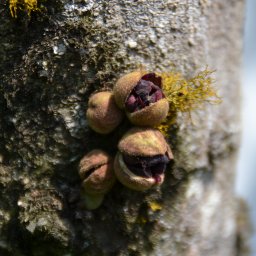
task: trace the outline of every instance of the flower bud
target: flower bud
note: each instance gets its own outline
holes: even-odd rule
[[[93,95],[89,98],[88,107],[86,114],[87,119],[90,127],[95,131],[102,134],[107,134],[113,131],[121,122],[123,118],[123,114],[122,112],[117,106],[115,102],[113,94],[110,92],[107,91],[103,92],[99,92]]]
[[[85,193],[94,195],[97,194],[104,194],[108,192],[112,187],[115,181],[115,177],[113,169],[113,163],[112,158],[108,154],[101,150],[93,150],[87,154],[80,162],[79,168],[79,172],[82,182],[83,189]]]

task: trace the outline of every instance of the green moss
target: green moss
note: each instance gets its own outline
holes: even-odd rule
[[[72,35],[74,30],[83,35],[75,41],[71,41],[74,43],[74,47],[81,47],[87,46],[86,49],[88,52],[82,60],[87,64],[87,69],[94,73],[94,78],[102,90],[102,85],[105,87],[113,87],[113,79],[116,79],[117,75],[121,73],[123,70],[128,69],[127,64],[124,64],[124,57],[119,51],[121,37],[117,34],[114,36],[110,36],[107,28],[96,23],[89,12],[88,15],[82,18],[82,19],[75,23],[72,21],[68,24],[72,30],[71,33]],[[99,89],[98,86],[94,89]]]
[[[163,73],[158,74],[163,78],[163,90],[167,99],[168,99],[170,108],[168,115],[165,121],[157,127],[165,136],[168,136],[168,132],[172,124],[175,123],[176,113],[181,112],[188,113],[190,118],[190,112],[197,109],[201,108],[205,103],[215,104],[219,104],[221,101],[220,97],[217,94],[216,90],[212,76],[213,71],[206,69],[205,70],[198,72],[194,77],[187,79],[180,74],[175,72]]]

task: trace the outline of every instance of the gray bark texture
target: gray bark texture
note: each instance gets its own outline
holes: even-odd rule
[[[0,3],[0,161],[0,255],[36,256],[53,255],[109,255],[216,256],[243,255],[244,222],[238,212],[238,202],[233,191],[235,167],[239,142],[239,124],[240,78],[244,0],[141,0],[85,1],[51,0],[43,2],[45,10],[32,14],[31,19],[23,12],[19,12],[17,19],[11,18],[7,3]],[[85,210],[81,205],[79,199],[81,184],[77,167],[80,160],[92,148],[103,148],[114,155],[117,142],[123,132],[121,128],[109,136],[98,135],[89,129],[85,117],[89,95],[94,91],[112,87],[120,76],[141,66],[151,71],[165,71],[176,70],[189,77],[206,67],[216,71],[214,76],[224,102],[217,106],[208,105],[192,114],[194,125],[184,116],[178,115],[177,123],[171,128],[169,142],[173,150],[175,159],[174,164],[167,170],[165,183],[159,188],[144,192],[132,191],[118,183],[106,196],[102,205],[94,211]]]

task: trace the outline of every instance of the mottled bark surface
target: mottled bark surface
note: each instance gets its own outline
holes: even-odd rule
[[[236,255],[237,226],[236,221],[237,206],[233,190],[234,174],[239,138],[239,76],[241,53],[244,0],[187,0],[167,1],[151,0],[76,1],[46,1],[47,12],[33,14],[30,20],[21,12],[17,20],[11,18],[7,4],[0,3],[0,151],[1,155],[0,176],[0,255],[7,255],[195,255],[220,255],[231,256]],[[106,87],[111,88],[120,75],[136,68],[141,64],[150,70],[166,71],[173,69],[180,71],[188,77],[208,66],[216,71],[216,84],[220,86],[223,103],[218,106],[208,106],[193,114],[194,125],[180,115],[176,125],[170,129],[170,143],[174,152],[175,162],[167,171],[167,178],[161,188],[142,193],[129,190],[118,183],[106,197],[102,206],[98,210],[90,211],[83,210],[79,203],[80,180],[78,175],[77,164],[84,154],[93,148],[100,147],[114,154],[117,140],[123,132],[122,128],[109,136],[99,136],[88,129],[84,113],[87,107],[88,96],[94,91]]]

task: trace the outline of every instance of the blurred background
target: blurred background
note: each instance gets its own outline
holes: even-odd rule
[[[250,208],[251,219],[254,225],[253,236],[251,240],[251,245],[252,251],[251,256],[256,256],[256,183],[256,111],[256,0],[247,0],[245,17],[244,44],[243,69],[242,86],[242,110],[241,117],[243,133],[242,133],[240,154],[237,168],[236,189],[237,194],[246,200]]]

